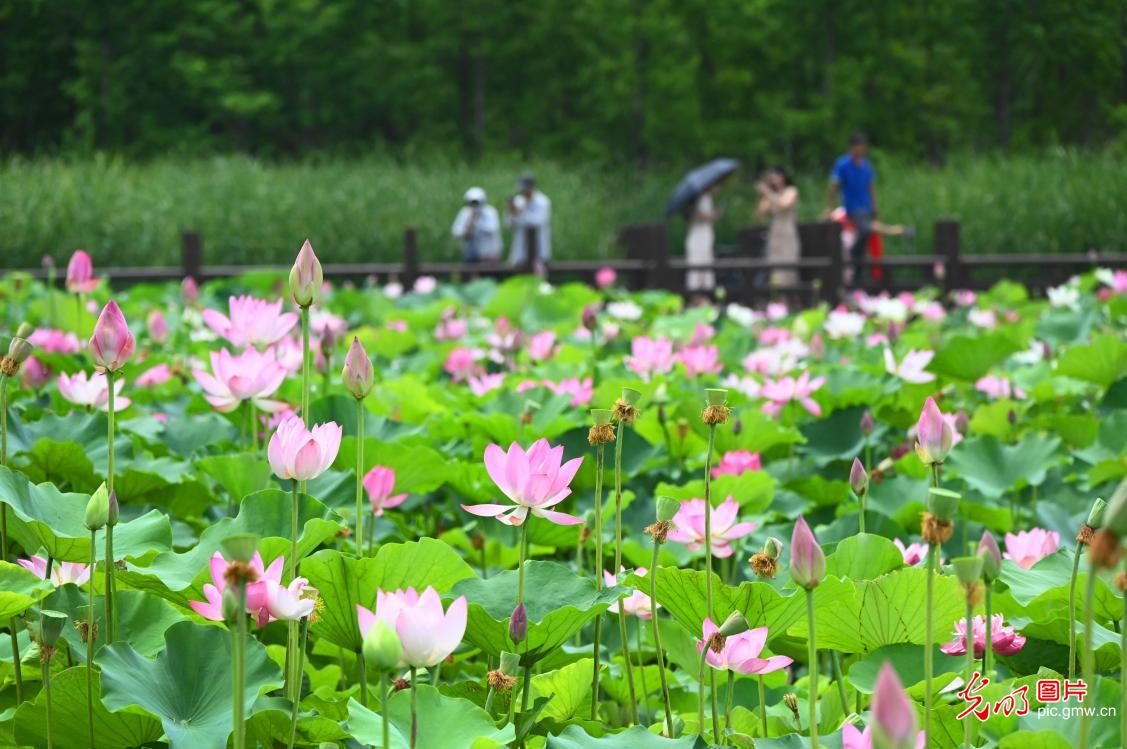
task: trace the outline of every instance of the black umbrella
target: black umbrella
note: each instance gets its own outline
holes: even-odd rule
[[[672,215],[680,211],[686,206],[692,204],[703,193],[711,187],[738,170],[739,164],[738,160],[727,158],[719,158],[702,165],[689,172],[678,184],[672,193],[667,204],[666,215]]]

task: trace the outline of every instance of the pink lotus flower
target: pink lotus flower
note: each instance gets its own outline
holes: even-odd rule
[[[803,358],[809,354],[809,347],[797,339],[793,339],[769,347],[761,348],[751,352],[742,362],[745,369],[750,372],[770,376],[776,376],[783,375],[799,367]]]
[[[594,393],[592,377],[587,376],[581,380],[577,378],[568,378],[556,383],[549,380],[544,380],[543,385],[552,392],[556,394],[566,393],[572,396],[569,406],[578,407],[592,403]]]
[[[968,321],[973,325],[985,329],[992,329],[996,328],[998,323],[996,313],[992,310],[976,309],[970,311],[967,316]]]
[[[865,727],[864,731],[860,731],[852,723],[845,723],[842,728],[842,735],[843,749],[875,749],[872,734],[872,726]],[[926,745],[925,731],[919,731],[914,749],[925,749]]]
[[[713,479],[722,475],[740,475],[748,471],[760,471],[762,467],[760,453],[738,450],[726,452],[721,460],[712,470]]]
[[[115,372],[121,369],[133,355],[135,348],[135,340],[118,305],[114,300],[110,300],[103,309],[95,325],[94,332],[89,344],[90,352],[96,368],[100,372]]]
[[[872,722],[870,726],[876,745],[884,749],[922,749],[926,744],[924,732],[918,730],[918,721],[915,706],[905,692],[895,670],[889,662],[885,662],[881,667],[873,693],[871,706]]]
[[[617,273],[612,267],[602,267],[595,273],[595,284],[597,288],[604,289],[613,286],[617,279]]]
[[[994,400],[1015,398],[1020,399],[1025,397],[1025,393],[1022,389],[1015,386],[1008,378],[990,375],[981,378],[975,382],[975,389]]]
[[[934,381],[935,375],[924,370],[936,354],[932,351],[909,350],[898,365],[890,349],[886,347],[884,351],[885,366],[888,373],[909,383],[918,384]]]
[[[626,615],[636,616],[641,619],[652,619],[653,611],[651,598],[640,590],[635,589],[632,594],[621,600],[621,607]],[[604,582],[608,588],[617,585],[617,577],[608,571],[603,570]],[[648,569],[641,567],[634,569],[634,574],[639,577],[645,577]],[[620,603],[614,603],[607,610],[613,613],[620,613]],[[620,571],[625,572],[625,568],[621,566]]]
[[[269,412],[281,411],[285,404],[268,398],[276,392],[285,379],[286,372],[269,353],[262,353],[251,347],[234,356],[225,347],[218,352],[210,352],[212,373],[200,370],[193,371],[193,377],[205,391],[208,402],[222,414],[236,410],[244,401],[251,401],[258,410]]]
[[[263,608],[268,614],[271,620],[293,621],[302,619],[311,615],[316,605],[319,591],[310,585],[306,578],[296,577],[287,586],[272,579],[264,579],[263,600]]]
[[[51,575],[51,582],[57,587],[70,583],[80,586],[84,585],[90,578],[90,566],[79,563],[65,562],[57,562],[52,566]],[[41,579],[47,580],[47,559],[37,555],[27,559],[17,559],[18,564],[33,573]]]
[[[526,453],[515,441],[511,444],[507,453],[499,445],[491,444],[485,449],[484,460],[488,474],[501,491],[514,503],[516,507],[500,504],[461,505],[464,510],[478,516],[496,518],[511,525],[518,526],[524,523],[530,513],[560,525],[574,525],[583,523],[581,518],[548,509],[558,504],[571,494],[570,484],[583,461],[582,457],[563,463],[563,446],[551,447],[546,439],[540,439],[531,445]]]
[[[282,300],[270,302],[249,296],[229,297],[229,317],[215,310],[205,309],[202,314],[203,320],[208,327],[237,347],[265,347],[276,343],[288,334],[298,322],[298,314],[289,312],[282,313]]]
[[[955,430],[939,409],[932,397],[928,397],[917,423],[917,440],[915,448],[918,456],[925,465],[930,465],[943,462],[954,444]]]
[[[253,615],[259,627],[263,626],[274,619],[268,608],[268,585],[280,586],[284,571],[285,559],[281,556],[274,560],[268,568],[264,568],[263,561],[257,550],[249,563],[257,574],[257,581],[247,585],[246,596],[246,612]],[[218,550],[213,555],[209,562],[212,583],[207,583],[202,587],[207,602],[193,601],[188,602],[194,611],[205,618],[214,621],[222,621],[222,595],[226,585],[226,573],[229,563]]]
[[[674,365],[673,344],[671,340],[661,337],[653,339],[641,336],[632,340],[631,345],[632,355],[625,360],[627,368],[643,377],[647,381],[652,375],[666,373],[670,371]]]
[[[722,364],[718,361],[718,350],[716,346],[690,346],[683,349],[676,355],[675,359],[684,365],[686,376],[692,378],[702,375],[719,373],[723,368]]]
[[[398,634],[402,647],[402,654],[399,667],[430,668],[440,663],[456,649],[464,635],[467,619],[467,601],[464,595],[453,601],[444,613],[438,593],[429,586],[420,596],[413,588],[388,593],[378,590],[375,611],[371,611],[362,606],[357,606],[358,624],[362,637],[378,621],[383,621]]]
[[[459,347],[452,350],[448,354],[443,366],[444,371],[456,382],[460,382],[475,374],[481,369],[476,362],[480,356],[478,351],[471,349]]]
[[[918,303],[914,306],[913,311],[920,315],[922,319],[932,322],[939,322],[945,319],[946,313],[942,304],[936,301]]]
[[[172,372],[170,368],[167,364],[160,364],[150,368],[137,377],[135,384],[139,387],[149,388],[150,387],[156,387],[165,383],[172,379]]]
[[[296,337],[283,337],[264,351],[277,362],[287,374],[295,375],[301,372],[303,367],[303,353],[302,344]],[[311,341],[311,348],[316,352],[317,345],[316,341]]]
[[[28,341],[33,347],[46,353],[75,354],[81,349],[78,339],[74,334],[52,329],[37,329],[28,337]]]
[[[52,376],[50,369],[34,356],[29,356],[22,368],[21,381],[25,388],[33,390],[37,390],[50,381]]]
[[[413,286],[413,292],[422,295],[426,295],[435,291],[437,287],[437,279],[432,276],[424,275],[417,278]]]
[[[750,522],[736,522],[739,511],[739,505],[730,495],[725,501],[711,510],[711,537],[712,555],[717,558],[725,558],[733,555],[732,542],[753,532],[758,525]],[[705,547],[705,502],[702,498],[683,501],[672,521],[674,527],[667,536],[669,540],[686,544],[687,550],[694,552]]]
[[[147,330],[150,338],[156,343],[163,344],[167,341],[169,330],[167,322],[162,312],[158,310],[151,311],[146,320]]]
[[[977,300],[977,294],[971,290],[964,289],[954,292],[954,301],[957,306],[966,307],[974,305]]]
[[[504,373],[497,373],[493,374],[485,374],[478,376],[475,375],[468,377],[466,381],[472,393],[477,397],[481,397],[488,393],[501,387],[503,384],[505,377]]]
[[[999,655],[1007,656],[1015,654],[1021,650],[1026,642],[1026,637],[1016,634],[1012,626],[1005,627],[1003,614],[996,614],[991,617],[991,632],[992,650]],[[966,655],[966,617],[955,622],[954,640],[941,646],[941,651],[949,655]],[[973,619],[974,658],[982,658],[985,652],[986,632],[984,616],[979,615]]]
[[[103,411],[108,411],[108,381],[105,374],[97,373],[87,376],[87,372],[79,372],[71,376],[60,374],[57,379],[58,388],[64,399],[77,406],[96,408]],[[114,412],[119,412],[131,405],[131,399],[119,397],[125,383],[121,377],[114,381]]]
[[[340,340],[348,330],[348,324],[344,318],[321,309],[312,309],[310,315],[310,328],[312,336],[318,339],[333,342]]]
[[[316,478],[329,468],[337,456],[342,435],[342,428],[334,422],[315,425],[311,431],[306,429],[302,419],[295,417],[281,424],[272,436],[268,448],[268,460],[275,475],[279,478],[306,481]]]
[[[466,335],[468,331],[468,325],[466,321],[454,316],[455,310],[451,307],[444,312],[443,317],[437,326],[434,333],[436,340],[441,341],[460,339]]]
[[[864,327],[865,317],[858,313],[849,311],[842,308],[831,311],[827,317],[824,328],[831,339],[837,340],[846,339],[854,339],[861,335]]]
[[[717,670],[729,670],[742,674],[762,674],[774,672],[793,664],[793,659],[786,656],[759,657],[766,643],[769,629],[765,626],[753,629],[725,638],[722,650],[718,653],[710,649],[705,658],[708,664]],[[697,652],[701,653],[709,644],[712,637],[719,629],[707,616],[702,623],[702,639],[697,642]]]
[[[825,378],[821,376],[811,379],[809,372],[803,372],[797,379],[788,376],[775,380],[766,379],[759,394],[769,401],[761,407],[763,412],[772,416],[777,416],[790,401],[797,401],[806,411],[815,416],[820,416],[822,412],[820,405],[814,400],[810,396],[824,384]]]
[[[713,326],[703,323],[698,323],[694,328],[689,342],[689,346],[703,346],[713,339],[716,332]]]
[[[407,493],[393,494],[396,475],[394,469],[388,467],[376,465],[364,476],[363,483],[372,507],[373,515],[382,516],[385,510],[399,505],[408,497]]]
[[[529,356],[535,361],[545,361],[551,358],[555,353],[556,334],[552,331],[543,331],[532,336],[529,341],[528,348]]]
[[[922,561],[926,556],[929,550],[929,545],[925,543],[914,542],[906,546],[897,537],[892,540],[902,554],[904,564],[914,566]]]
[[[1023,569],[1029,569],[1041,559],[1059,549],[1060,537],[1058,531],[1049,531],[1039,528],[1034,528],[1028,531],[1021,531],[1017,534],[1005,533],[1004,540],[1006,550],[1003,557],[1012,561]]]
[[[93,276],[92,260],[84,250],[78,249],[72,255],[68,263],[66,274],[66,288],[72,293],[86,293],[94,290],[98,285],[99,279]]]
[[[773,321],[777,321],[786,317],[788,313],[788,308],[786,304],[781,302],[771,302],[766,305],[765,310],[766,319]]]
[[[735,374],[731,374],[723,380],[722,386],[727,389],[737,391],[749,398],[758,398],[761,388],[761,384],[755,378],[748,376],[741,377]]]
[[[767,327],[759,332],[757,339],[760,346],[768,347],[773,346],[790,341],[792,337],[790,329],[779,327]]]
[[[181,283],[181,294],[184,301],[187,305],[192,305],[199,299],[199,288],[197,283],[194,278],[190,276],[185,276]]]

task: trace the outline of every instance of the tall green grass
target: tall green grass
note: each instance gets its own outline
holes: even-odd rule
[[[466,187],[481,185],[498,208],[514,190],[515,177],[530,165],[514,160],[492,160],[480,166],[430,157],[416,161],[374,156],[356,159],[332,158],[295,163],[266,163],[239,156],[192,159],[168,158],[137,164],[106,156],[82,161],[61,159],[9,160],[0,164],[0,267],[35,267],[45,253],[64,260],[75,247],[86,248],[100,265],[177,264],[182,230],[201,231],[207,263],[289,263],[304,237],[311,237],[322,257],[335,261],[394,261],[400,257],[404,226],[416,227],[425,260],[456,259],[459,251],[448,230]],[[942,217],[961,220],[963,245],[970,252],[1067,252],[1123,248],[1127,234],[1127,157],[1117,153],[1056,150],[1033,156],[962,156],[939,168],[908,164],[876,155],[881,219],[919,226],[918,252],[930,249],[932,221]],[[661,219],[665,198],[680,174],[671,170],[637,173],[589,164],[546,161],[533,163],[543,190],[553,199],[555,255],[562,258],[613,257],[617,227],[628,223]],[[719,228],[720,241],[731,241],[739,228],[755,222],[753,174],[743,173],[719,199],[727,212]],[[799,176],[802,218],[815,218],[824,205],[825,175],[812,173]],[[908,245],[893,242],[890,251],[901,251]],[[680,234],[680,219],[674,219],[675,237]]]

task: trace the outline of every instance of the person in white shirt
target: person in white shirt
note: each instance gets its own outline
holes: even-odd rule
[[[468,262],[499,260],[502,252],[499,215],[496,209],[488,204],[485,191],[478,187],[472,187],[465,192],[463,207],[459,210],[452,227],[452,235],[461,240],[464,260]]]
[[[515,265],[525,263],[528,256],[528,249],[526,245],[527,230],[531,227],[536,229],[536,240],[535,257],[536,263],[539,267],[551,257],[551,200],[536,188],[533,175],[525,173],[518,183],[518,193],[508,201],[506,211],[506,223],[514,230],[510,251],[510,262]]]

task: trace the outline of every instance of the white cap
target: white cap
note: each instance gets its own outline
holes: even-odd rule
[[[465,202],[479,202],[484,203],[486,200],[486,193],[482,188],[476,187],[471,187],[465,192],[464,199]]]

